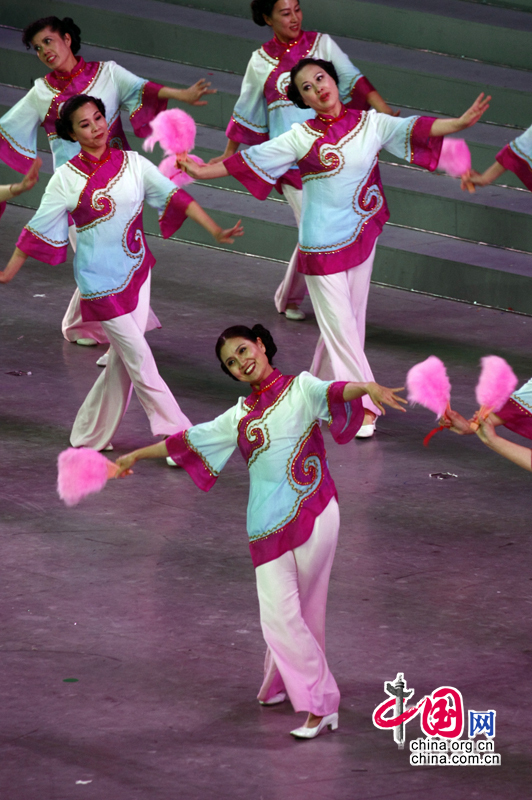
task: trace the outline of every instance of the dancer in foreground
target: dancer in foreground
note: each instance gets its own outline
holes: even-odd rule
[[[305,121],[315,115],[311,109],[296,107],[285,95],[292,67],[304,56],[324,59],[333,63],[339,77],[339,93],[348,107],[358,109],[374,108],[383,113],[392,114],[390,107],[328,34],[302,31],[302,11],[298,0],[253,0],[251,7],[253,21],[258,25],[270,27],[274,37],[252,53],[242,83],[241,91],[226,132],[228,140],[224,154],[209,163],[215,163],[235,154],[240,144],[253,145],[262,143],[290,130],[293,123]],[[276,309],[290,320],[304,319],[306,314],[299,308],[306,291],[304,276],[297,271],[297,245],[284,278],[275,295]],[[291,167],[278,181],[276,186],[292,208],[298,225],[300,221],[302,197],[301,177],[297,167]]]
[[[186,470],[199,488],[209,491],[237,445],[246,461],[251,476],[247,520],[251,554],[256,573],[262,631],[267,644],[264,679],[257,698],[264,705],[275,705],[289,697],[296,712],[309,711],[305,725],[291,732],[295,737],[314,738],[326,727],[337,729],[340,693],[325,658],[325,614],[329,577],[337,542],[339,519],[336,489],[328,469],[320,421],[326,422],[336,443],[348,443],[364,420],[364,411],[360,398],[367,394],[384,414],[383,404],[404,411],[405,400],[395,394],[401,389],[389,389],[374,383],[323,382],[304,371],[298,376],[285,376],[271,364],[277,349],[269,332],[259,324],[250,329],[239,325],[224,330],[215,346],[223,371],[252,388],[252,394],[212,421],[195,426],[160,443],[135,451],[116,460],[122,474],[127,472],[139,459],[171,457]]]
[[[462,176],[462,190],[475,191],[475,186],[483,187],[491,184],[507,170],[512,171],[520,179],[527,189],[532,190],[532,125],[525,132],[507,145],[497,154],[495,162],[481,174],[474,170],[469,171]]]
[[[89,91],[91,95],[100,98],[106,107],[109,127],[108,146],[126,150],[131,150],[121,123],[120,109],[125,108],[128,112],[135,135],[144,138],[150,134],[150,121],[166,107],[169,98],[195,105],[205,105],[204,95],[214,92],[207,81],[201,80],[187,89],[176,89],[148,81],[133,74],[113,61],[101,62],[87,62],[77,54],[81,46],[81,30],[70,17],[60,19],[54,15],[37,20],[26,27],[21,38],[28,49],[32,48],[45,66],[53,71],[35,80],[33,88],[0,119],[0,159],[18,172],[26,173],[37,153],[37,132],[41,125],[45,130],[53,156],[54,170],[79,153],[79,143],[63,139],[56,134],[55,124],[61,105],[72,96]],[[99,322],[83,320],[81,315],[79,290],[75,290],[62,323],[62,331],[66,340],[86,345],[106,343],[108,339]],[[147,330],[161,325],[151,310]],[[71,244],[75,250],[74,230],[70,232]]]
[[[489,99],[481,95],[459,119],[442,119],[417,116],[401,119],[373,111],[359,111],[347,108],[341,101],[338,86],[339,79],[333,63],[304,57],[292,70],[287,95],[299,108],[312,108],[316,116],[269,141],[232,156],[221,163],[201,166],[190,160],[178,162],[193,178],[206,179],[233,175],[257,198],[266,199],[279,177],[295,164],[299,166],[303,183],[303,208],[299,231],[299,272],[304,273],[321,333],[310,371],[319,377],[340,380],[373,381],[373,375],[364,351],[366,309],[377,240],[389,215],[379,174],[378,153],[383,148],[408,161],[433,171],[438,164],[443,137],[474,125],[489,106]],[[359,432],[359,436],[373,436],[375,416],[380,413],[369,397],[363,400],[371,421]]]
[[[239,223],[229,230],[222,230],[186,192],[179,189],[150,162],[138,154],[108,147],[108,129],[102,100],[86,95],[78,95],[65,102],[56,123],[57,134],[66,140],[80,143],[80,153],[58,169],[50,180],[38,210],[23,231],[6,269],[0,273],[0,282],[7,283],[13,278],[29,256],[53,265],[63,263],[67,256],[69,212],[75,220],[78,245],[74,260],[74,275],[80,292],[82,320],[100,322],[111,344],[108,366],[93,386],[77,415],[71,434],[71,445],[106,450],[128,406],[133,386],[148,417],[153,435],[171,435],[191,425],[158,372],[152,353],[144,335],[149,311],[151,270],[155,260],[148,247],[142,227],[142,213],[144,201],[159,211],[159,226],[166,239],[189,217],[209,231],[218,243],[231,242],[243,232]]]

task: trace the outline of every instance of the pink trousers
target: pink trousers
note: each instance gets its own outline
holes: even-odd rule
[[[147,278],[140,290],[137,308],[132,312],[101,323],[111,345],[107,367],[101,373],[87,396],[76,417],[71,434],[71,443],[74,447],[85,446],[100,450],[110,443],[127,409],[133,388],[149,419],[153,435],[170,435],[189,428],[192,424],[181,410],[169,388],[160,375],[151,350],[144,336],[150,307],[150,290],[151,274]]]
[[[289,263],[284,277],[276,292],[274,300],[276,308],[279,313],[283,313],[286,309],[287,305],[293,303],[297,305],[301,304],[306,294],[305,276],[297,271],[298,251],[298,246],[297,244]],[[299,190],[289,185],[285,184],[283,187],[283,194],[293,211],[298,225],[299,226],[301,214],[302,194],[302,190]]]
[[[81,338],[89,338],[93,339],[100,344],[107,344],[109,341],[107,335],[102,326],[101,322],[95,321],[83,321],[82,317],[80,304],[81,296],[78,288],[76,288],[62,321],[62,333],[65,339],[70,342],[75,342]],[[150,330],[162,327],[160,322],[150,307],[146,330]],[[69,227],[69,240],[73,250],[76,252],[76,227],[73,225]]]
[[[337,501],[333,498],[325,509],[316,519],[311,537],[304,544],[274,560],[255,568],[262,630],[267,646],[263,682],[257,699],[265,701],[282,691],[286,691],[295,711],[308,711],[320,717],[338,711],[340,692],[325,658],[325,619],[329,578],[336,548],[339,526],[339,511]]]
[[[310,371],[314,375],[324,380],[351,381],[373,381],[374,377],[364,351],[366,320],[366,312],[376,246],[376,242],[369,256],[362,264],[345,271],[329,275],[306,275],[306,281],[320,331],[320,336],[317,344]],[[363,399],[363,406],[379,415],[380,411],[366,395]]]

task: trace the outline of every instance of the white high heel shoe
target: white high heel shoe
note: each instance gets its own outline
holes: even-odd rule
[[[290,732],[293,737],[304,739],[309,739],[317,737],[323,729],[327,727],[331,730],[336,730],[338,727],[338,713],[336,712],[329,715],[324,716],[316,727],[308,728],[310,727],[303,726]]]
[[[266,700],[259,700],[259,703],[264,706],[271,706],[276,705],[282,703],[286,700],[287,696],[286,692],[281,692]]]

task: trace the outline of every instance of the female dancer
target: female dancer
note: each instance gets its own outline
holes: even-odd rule
[[[198,487],[208,492],[237,445],[246,461],[250,472],[250,492],[247,517],[250,551],[255,568],[262,630],[267,644],[264,679],[257,698],[265,706],[285,701],[287,693],[296,712],[309,711],[305,725],[290,732],[298,738],[315,738],[325,727],[338,728],[339,690],[325,658],[325,614],[329,577],[338,536],[339,518],[336,489],[328,468],[319,421],[326,421],[336,442],[348,443],[364,419],[361,397],[367,393],[384,414],[383,403],[404,412],[403,399],[396,394],[400,389],[389,389],[374,383],[323,382],[304,372],[297,376],[283,376],[271,363],[277,349],[269,332],[259,324],[250,329],[239,325],[224,330],[215,347],[223,372],[251,386],[252,394],[212,421],[195,426],[160,443],[133,452],[116,460],[124,475],[138,459],[169,456],[186,469]]]
[[[507,145],[497,154],[496,160],[482,175],[473,169],[462,176],[462,190],[475,191],[474,186],[485,186],[491,184],[507,170],[514,172],[528,190],[532,190],[532,125],[525,132]]]
[[[297,163],[303,182],[303,209],[299,232],[299,271],[305,275],[321,334],[311,368],[313,375],[340,380],[374,380],[364,352],[366,306],[377,239],[389,215],[379,175],[378,154],[381,148],[429,170],[434,170],[438,163],[443,136],[472,126],[487,108],[489,99],[480,95],[470,109],[457,119],[435,119],[431,117],[412,117],[400,119],[373,111],[359,111],[345,107],[340,100],[336,70],[331,62],[305,58],[292,69],[287,96],[302,108],[310,107],[317,115],[274,139],[232,156],[222,163],[199,166],[190,160],[179,163],[192,177],[204,179],[233,175],[257,198],[265,199],[280,176]],[[359,432],[358,436],[372,436],[375,427],[372,421]],[[365,397],[364,406],[376,416],[379,410]]]
[[[6,207],[6,201],[18,196],[23,193],[30,190],[38,182],[39,176],[39,170],[43,160],[36,158],[32,164],[29,170],[20,183],[14,183],[10,185],[0,185],[0,219],[4,212]]]
[[[224,154],[209,163],[216,163],[235,154],[240,144],[255,145],[289,131],[293,123],[302,122],[314,116],[311,109],[297,109],[285,95],[291,68],[305,55],[333,62],[339,77],[340,96],[349,107],[360,109],[372,108],[391,115],[392,110],[369,82],[327,34],[301,31],[302,13],[298,0],[253,0],[251,6],[253,21],[260,26],[268,25],[273,31],[273,38],[252,54],[242,84],[241,92],[226,132],[228,140]],[[297,270],[297,246],[290,260],[286,274],[275,295],[276,309],[290,319],[299,320],[305,317],[299,306],[305,296],[305,280]],[[299,226],[301,212],[301,177],[297,167],[293,167],[277,180],[276,186],[290,204]]]
[[[243,233],[239,223],[229,230],[222,230],[185,191],[179,190],[146,159],[136,153],[109,148],[104,106],[101,99],[78,94],[65,103],[56,122],[56,134],[67,141],[77,142],[81,148],[79,154],[57,169],[50,181],[37,212],[24,229],[6,269],[0,273],[0,282],[10,282],[29,255],[53,265],[66,261],[69,212],[75,220],[78,245],[74,261],[74,274],[81,296],[81,311],[84,321],[100,321],[111,344],[108,367],[93,386],[77,415],[71,434],[71,445],[106,449],[127,408],[133,386],[147,414],[153,435],[171,435],[191,425],[159,374],[152,353],[144,336],[149,306],[151,268],[155,262],[143,234],[142,213],[144,200],[159,210],[161,232],[166,239],[189,217],[210,232],[217,242],[230,242]]]
[[[70,97],[90,90],[91,95],[101,98],[107,110],[109,129],[109,146],[130,150],[121,122],[120,107],[126,107],[136,136],[145,137],[151,132],[149,123],[158,112],[165,109],[170,98],[196,105],[205,105],[202,96],[212,92],[204,79],[184,90],[170,88],[140,78],[113,62],[85,62],[82,57],[76,56],[81,46],[80,29],[71,18],[60,19],[52,15],[35,21],[24,30],[22,40],[28,49],[33,48],[41,62],[53,70],[43,78],[38,78],[33,87],[11,110],[0,119],[0,158],[17,171],[26,173],[36,155],[38,126],[43,126],[47,134],[56,169],[79,153],[79,143],[72,141],[66,141],[57,136],[55,126],[59,108]],[[92,344],[108,342],[100,323],[83,321],[80,312],[80,294],[76,290],[63,320],[62,329],[64,337],[79,344]],[[161,326],[151,310],[151,320],[148,329]]]

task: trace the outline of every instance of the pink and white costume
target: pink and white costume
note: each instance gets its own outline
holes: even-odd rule
[[[515,173],[527,188],[532,191],[532,125],[525,132],[507,145],[497,154],[496,159],[504,168]]]
[[[120,107],[126,107],[136,135],[144,138],[151,133],[149,122],[168,105],[166,100],[159,100],[158,95],[161,85],[140,78],[113,62],[86,62],[79,56],[77,66],[71,73],[53,72],[36,80],[32,89],[0,119],[0,158],[15,170],[26,174],[37,154],[37,132],[40,125],[45,129],[53,157],[54,171],[78,154],[80,150],[79,144],[61,139],[56,133],[55,124],[60,106],[68,99],[77,94],[90,94],[101,99],[105,106],[109,132],[108,145],[123,150],[130,150],[121,122]],[[107,337],[99,322],[83,320],[81,315],[79,291],[75,291],[62,323],[63,334],[68,341],[75,341],[79,338],[92,338],[101,343],[108,342]],[[161,325],[151,310],[147,330]]]
[[[211,422],[197,425],[166,440],[169,455],[187,471],[199,488],[209,491],[237,445],[246,461],[251,476],[247,520],[250,551],[256,571],[262,629],[267,645],[264,680],[257,698],[264,701],[285,689],[295,709],[325,716],[338,710],[340,694],[325,657],[325,612],[329,577],[337,540],[339,521],[336,489],[328,469],[320,421],[326,421],[335,440],[342,444],[352,439],[362,423],[363,411],[360,399],[347,404],[343,400],[344,383],[325,383],[305,372],[296,377],[283,375],[276,369],[257,390]]]
[[[241,92],[226,132],[230,140],[249,145],[259,144],[288,131],[294,123],[300,123],[313,117],[315,112],[310,109],[300,109],[288,99],[285,92],[290,79],[290,71],[300,59],[307,57],[324,59],[333,63],[338,73],[340,96],[349,107],[360,109],[370,108],[365,98],[374,88],[327,33],[302,32],[298,40],[287,44],[281,43],[275,36],[252,54],[242,82]],[[289,303],[301,304],[305,294],[305,280],[297,271],[297,250],[296,246],[284,278],[275,295],[276,309],[283,313]],[[294,213],[298,226],[301,213],[301,179],[297,167],[292,167],[277,183],[278,191],[284,194]]]
[[[155,262],[144,237],[142,215],[144,200],[159,210],[161,231],[165,239],[181,226],[192,198],[160,173],[155,166],[137,153],[108,148],[99,161],[83,151],[58,169],[51,178],[38,210],[22,232],[17,245],[24,253],[52,265],[63,263],[67,255],[69,213],[75,220],[78,244],[74,260],[74,275],[81,297],[81,313],[84,321],[97,321],[101,324],[111,344],[108,366],[96,382],[77,415],[70,439],[73,445],[102,449],[109,443],[127,408],[133,386],[148,416],[153,435],[169,435],[189,427],[190,422],[180,409],[169,389],[158,373],[153,356],[144,336],[149,309],[150,271]]]
[[[527,438],[532,439],[532,377],[528,382],[514,392],[501,410],[495,414],[503,420],[504,426],[517,433]]]
[[[364,352],[365,314],[377,238],[389,216],[379,172],[378,153],[383,148],[412,163],[434,171],[438,163],[443,137],[431,137],[430,132],[434,119],[427,117],[396,118],[372,111],[358,111],[344,107],[339,117],[317,117],[292,126],[291,130],[270,141],[252,147],[225,160],[224,165],[256,198],[265,199],[279,178],[294,165],[298,164],[303,186],[302,216],[299,231],[299,253],[298,268],[305,276],[320,328],[320,336],[311,369],[312,373],[326,379],[363,381],[374,380]],[[364,406],[377,414],[381,412],[365,397]]]

